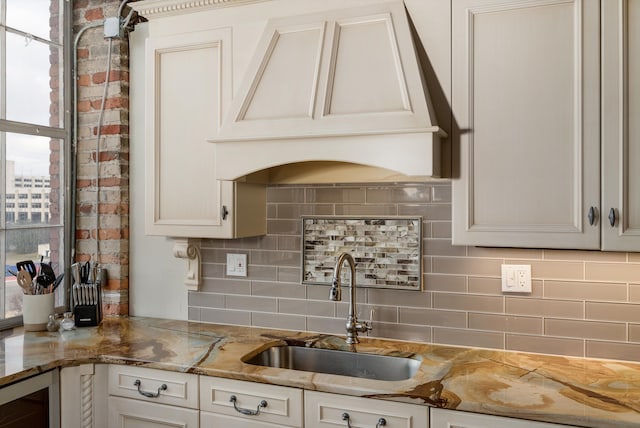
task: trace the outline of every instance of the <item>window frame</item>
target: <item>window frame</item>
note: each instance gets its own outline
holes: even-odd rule
[[[38,225],[11,225],[7,228],[6,217],[6,174],[0,172],[0,248],[6,249],[6,236],[8,232],[19,230],[49,229],[62,227],[63,252],[60,256],[59,272],[65,271],[70,264],[74,235],[72,228],[75,203],[73,201],[75,182],[72,182],[75,159],[74,154],[72,128],[73,121],[72,78],[73,17],[72,2],[68,0],[59,0],[59,9],[62,14],[60,34],[62,43],[49,41],[3,25],[6,21],[6,1],[0,0],[0,166],[6,172],[6,133],[18,134],[57,139],[61,145],[60,153],[62,158],[60,175],[62,183],[60,190],[60,225],[51,226],[46,224]],[[62,60],[60,67],[63,103],[60,107],[60,114],[63,126],[59,128],[10,120],[6,120],[6,50],[7,32],[23,36],[31,36],[33,39],[62,49]],[[4,319],[6,302],[5,295],[5,275],[0,286],[0,317],[0,330],[23,325],[22,315]],[[58,289],[63,293],[62,306],[55,309],[60,310],[67,306],[68,297],[66,292],[68,284],[68,277]],[[0,253],[0,264],[6,265],[6,251]],[[45,216],[48,221],[49,216]]]

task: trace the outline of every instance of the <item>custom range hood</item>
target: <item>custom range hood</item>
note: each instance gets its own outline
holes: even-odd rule
[[[429,96],[417,57],[405,7],[402,0],[359,7],[270,20],[218,135],[208,141],[216,144],[216,172],[218,180],[238,180],[255,173],[268,171],[273,176],[266,181],[299,182],[350,181],[416,179],[440,176],[440,140],[447,135],[435,124]]]

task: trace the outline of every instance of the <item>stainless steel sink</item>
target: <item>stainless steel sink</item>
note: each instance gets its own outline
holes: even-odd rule
[[[336,350],[304,347],[300,346],[285,345],[271,347],[249,358],[243,358],[243,362],[248,364],[287,369],[371,379],[391,381],[405,380],[413,377],[421,364],[419,360],[410,358],[360,353]]]

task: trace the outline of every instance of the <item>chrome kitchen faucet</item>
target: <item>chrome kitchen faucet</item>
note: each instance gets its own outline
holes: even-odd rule
[[[356,273],[355,262],[352,256],[347,253],[341,253],[337,260],[334,269],[332,284],[329,297],[330,301],[341,301],[341,275],[342,267],[346,261],[350,268],[350,305],[349,312],[346,324],[346,344],[352,344],[360,343],[357,336],[358,332],[364,333],[369,331],[373,328],[366,322],[358,322],[356,312]]]

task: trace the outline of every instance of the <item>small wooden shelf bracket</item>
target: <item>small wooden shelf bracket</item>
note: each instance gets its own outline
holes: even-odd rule
[[[185,286],[190,290],[198,291],[201,283],[201,253],[200,248],[201,244],[201,240],[188,238],[189,239],[175,239],[175,244],[173,250],[174,257],[188,260],[187,261],[187,272],[185,280]]]

